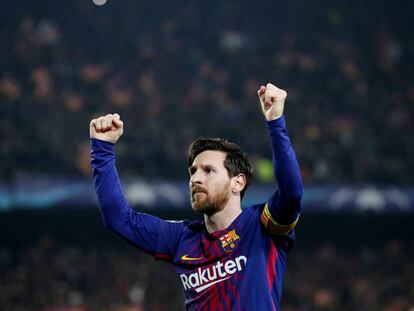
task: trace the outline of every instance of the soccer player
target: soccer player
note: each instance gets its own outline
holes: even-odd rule
[[[95,186],[105,226],[157,259],[167,261],[173,264],[183,285],[186,310],[279,310],[287,253],[291,248],[295,239],[294,230],[300,213],[303,190],[297,159],[288,136],[283,113],[287,92],[269,83],[257,90],[261,106],[266,121],[272,149],[274,170],[278,186],[266,202],[242,209],[241,200],[251,178],[251,166],[245,155],[237,145],[221,139],[198,139],[190,145],[188,156],[190,198],[193,211],[204,213],[204,221],[165,221],[153,216],[138,212],[130,208],[123,194],[115,164],[114,145],[123,133],[123,124],[118,114],[110,114],[91,121],[90,128],[92,164]]]

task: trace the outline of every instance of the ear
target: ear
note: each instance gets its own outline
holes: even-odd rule
[[[239,193],[245,188],[246,184],[246,177],[244,174],[240,173],[232,178],[231,186],[231,190],[233,194],[235,194]]]

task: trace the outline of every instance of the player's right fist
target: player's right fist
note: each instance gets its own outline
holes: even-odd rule
[[[123,123],[120,119],[119,114],[111,114],[91,120],[90,125],[90,138],[93,138],[113,143],[116,143],[120,137],[123,133]]]

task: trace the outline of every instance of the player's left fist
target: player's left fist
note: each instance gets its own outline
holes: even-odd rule
[[[269,82],[266,86],[262,85],[257,92],[260,102],[263,113],[265,117],[268,121],[274,120],[279,118],[283,115],[284,105],[287,96],[287,92],[285,90],[281,89],[270,83]]]

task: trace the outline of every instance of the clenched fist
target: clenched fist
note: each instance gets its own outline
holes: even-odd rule
[[[264,116],[269,121],[277,119],[282,116],[284,108],[285,98],[286,100],[287,95],[286,91],[283,90],[270,83],[265,86],[261,85],[258,91],[257,91],[261,105]]]
[[[108,115],[94,119],[90,123],[90,138],[93,138],[113,143],[116,143],[120,137],[123,133],[123,123],[120,119],[119,114],[108,114]]]

